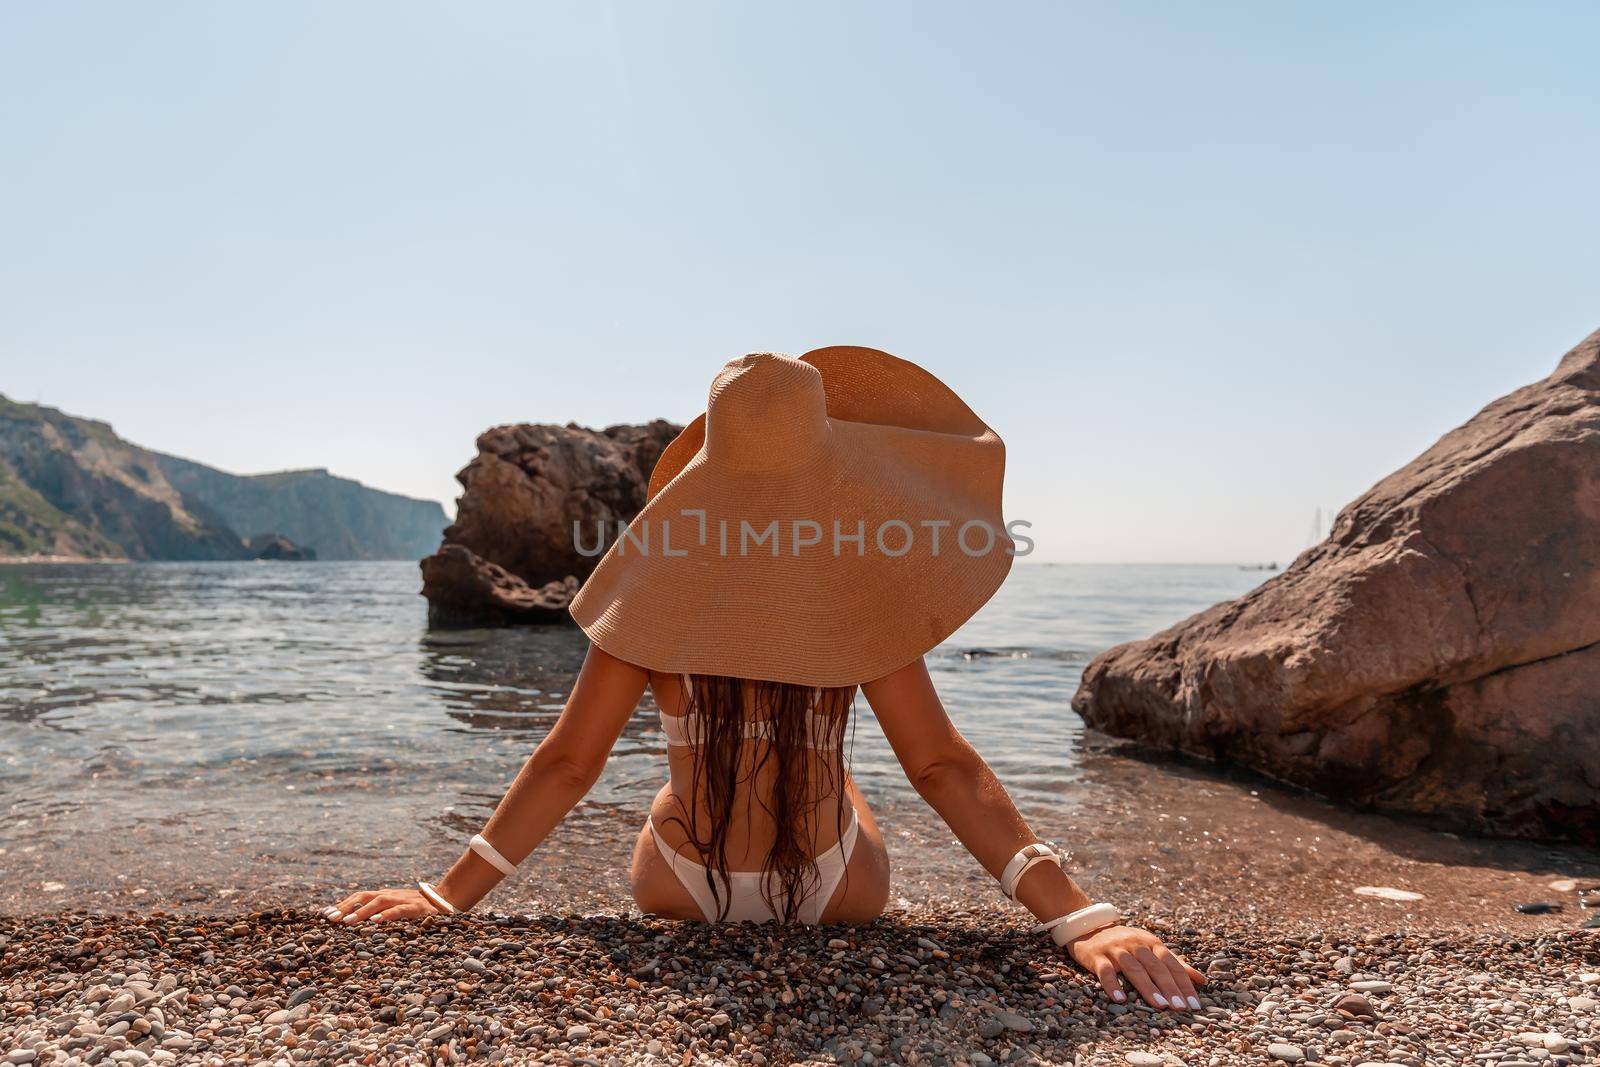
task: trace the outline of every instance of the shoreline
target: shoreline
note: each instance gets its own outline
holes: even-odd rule
[[[1577,847],[1517,840],[1465,837],[1383,814],[1350,810],[1308,794],[1184,760],[1153,760],[1128,743],[1089,738],[1081,754],[1081,777],[1057,800],[1023,805],[1033,831],[1069,850],[1069,869],[1091,895],[1175,926],[1199,925],[1216,915],[1248,916],[1275,929],[1399,929],[1427,936],[1490,934],[1527,939],[1576,928],[1600,915],[1600,855]],[[0,916],[85,909],[102,915],[161,909],[177,914],[228,914],[286,906],[319,908],[354,890],[411,883],[450,866],[477,824],[470,815],[450,814],[411,839],[373,838],[373,829],[306,817],[269,839],[255,835],[239,848],[195,835],[215,814],[202,807],[178,817],[60,831],[48,815],[16,823],[1,847]],[[502,883],[486,905],[515,913],[628,913],[632,906],[626,863],[618,863],[617,848],[637,835],[646,812],[626,804],[586,808],[562,823],[546,842],[538,868]],[[994,883],[919,799],[869,795],[889,851],[893,906],[914,909],[952,898],[967,903],[1000,900]],[[1368,888],[1393,888],[1421,898],[1396,900],[1356,892]],[[1532,915],[1515,909],[1540,902],[1561,906],[1555,911]],[[313,796],[303,781],[299,790],[287,796]]]
[[[857,927],[712,926],[600,915],[484,915],[355,929],[330,924],[309,911],[274,909],[222,916],[58,914],[0,918],[0,1051],[22,1053],[12,1063],[516,1063],[994,1063],[1162,1064],[1317,1063],[1340,1067],[1371,1063],[1583,1064],[1600,1056],[1600,933],[1555,930],[1524,941],[1465,931],[1446,937],[1397,932],[1334,930],[1287,933],[1248,918],[1216,916],[1205,926],[1150,925],[1212,978],[1200,1013],[1158,1013],[1141,1004],[1115,1005],[1010,911],[943,900]]]

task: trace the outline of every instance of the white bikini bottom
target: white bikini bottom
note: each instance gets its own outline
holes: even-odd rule
[[[858,837],[859,819],[852,804],[849,820],[838,842],[815,859],[819,879],[797,909],[800,922],[816,925],[843,877]],[[730,871],[726,881],[713,871],[711,877],[717,881],[722,900],[730,904],[723,921],[773,921],[779,918],[761,895],[765,871]],[[680,883],[695,901],[707,922],[718,922],[718,902],[707,882],[707,867],[677,853],[662,837],[652,816],[649,826],[658,851],[668,861]]]

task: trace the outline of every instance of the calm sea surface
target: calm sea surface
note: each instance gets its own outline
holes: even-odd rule
[[[226,880],[229,871],[268,865],[290,882],[340,864],[364,869],[419,850],[444,854],[477,828],[523,759],[554,722],[584,654],[585,639],[571,627],[428,632],[416,565],[408,563],[0,565],[0,865],[47,871],[51,849],[80,857],[73,877],[85,877],[97,851],[122,872]],[[929,661],[951,716],[1027,808],[1060,803],[1074,789],[1081,722],[1068,705],[1082,669],[1095,652],[1143,636],[1258,583],[1265,575],[1231,566],[1018,565],[995,599]],[[573,815],[574,826],[640,822],[665,773],[663,740],[647,700],[623,736],[598,787]],[[913,796],[863,700],[854,733],[851,765],[872,803],[892,806]]]

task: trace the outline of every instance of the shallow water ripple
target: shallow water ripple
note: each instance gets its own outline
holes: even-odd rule
[[[377,869],[401,856],[442,849],[479,824],[520,764],[558,716],[587,646],[577,629],[556,627],[428,633],[414,563],[208,563],[2,566],[0,575],[0,860],[47,849],[82,850],[86,869],[108,879],[170,861],[176,849],[195,879],[223,881],[268,862],[286,878],[313,877],[332,863]],[[1076,747],[1083,727],[1068,705],[1082,669],[1096,650],[1146,634],[1256,583],[1262,575],[1229,567],[1109,567],[1021,565],[989,606],[929,660],[949,713],[1027,808],[1069,803],[1079,775]],[[640,821],[665,772],[662,740],[647,698],[619,743],[599,784],[561,834],[615,836],[618,821]],[[854,774],[873,803],[911,810],[917,802],[863,700],[850,747]]]

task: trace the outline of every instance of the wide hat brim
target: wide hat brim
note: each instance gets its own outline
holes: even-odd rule
[[[938,379],[914,364],[875,349],[832,346],[799,357],[820,375],[827,416],[815,446],[785,462],[783,453],[746,465],[706,447],[707,414],[697,417],[666,449],[652,474],[647,505],[605,555],[570,606],[572,617],[596,645],[627,662],[663,672],[723,675],[817,686],[843,686],[871,681],[912,662],[945,640],[985,604],[1008,574],[1015,550],[1001,517],[1004,447],[999,437]]]

